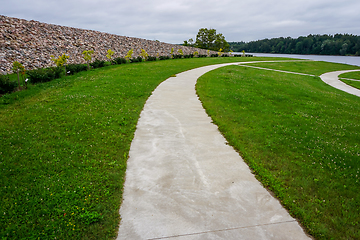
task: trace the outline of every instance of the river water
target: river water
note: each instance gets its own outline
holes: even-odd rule
[[[360,66],[360,56],[341,56],[321,55],[308,55],[288,54],[280,54],[260,53],[247,53],[245,54],[250,54],[254,56],[261,57],[282,57],[289,58],[306,59],[318,61],[323,61],[337,63],[349,64],[350,65]],[[241,53],[233,53],[236,54],[243,54]]]

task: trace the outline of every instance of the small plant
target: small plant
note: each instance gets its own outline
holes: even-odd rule
[[[106,57],[110,60],[111,60],[113,55],[114,55],[114,50],[113,52],[110,48],[107,52],[107,53]]]
[[[66,63],[68,58],[69,60],[69,55],[68,57],[65,53],[63,54],[57,58],[55,58],[52,54],[51,56],[51,60],[55,63],[57,67],[61,67],[64,66],[65,70],[65,75],[67,74],[66,67]]]
[[[70,72],[67,74],[74,74],[82,71],[86,71],[87,69],[87,65],[85,64],[68,64],[67,66],[67,70]]]
[[[125,57],[126,60],[128,60],[132,58],[133,50],[132,48],[131,51],[130,49]]]
[[[210,50],[207,50],[207,55],[210,56]]]
[[[178,53],[182,56],[183,54],[183,50],[182,49],[178,49]]]
[[[161,56],[160,55],[159,60],[167,60],[171,58],[168,56]]]
[[[147,61],[156,61],[157,58],[152,56],[148,56]]]
[[[175,48],[171,48],[170,54],[172,57],[173,59],[174,49]]]
[[[141,54],[140,55],[144,60],[145,62],[149,56],[147,52],[143,49],[141,49]]]
[[[17,73],[18,82],[18,86],[20,89],[20,79],[19,74],[21,73],[23,79],[25,74],[25,69],[23,65],[20,63],[16,61],[14,62],[13,63],[13,67],[12,69],[14,73]]]
[[[182,55],[178,54],[174,54],[173,57],[173,59],[178,59],[182,58]]]
[[[12,92],[16,86],[16,82],[10,81],[8,76],[4,75],[1,75],[0,73],[0,94],[3,94]]]
[[[222,54],[222,49],[220,48],[218,52],[218,56],[220,57],[223,53]]]
[[[90,63],[92,59],[92,54],[94,54],[94,50],[88,50],[86,51],[87,50],[83,51],[83,54],[82,52],[84,60],[87,62],[88,70],[90,70]]]
[[[63,69],[60,67],[52,67],[48,68],[44,68],[27,71],[27,74],[31,83],[46,82],[50,81],[57,78],[60,78],[61,74]]]
[[[200,52],[196,51],[192,54],[197,57],[199,54],[199,53]]]
[[[126,63],[126,59],[125,58],[121,58],[119,57],[117,58],[116,58],[112,60],[114,62],[112,63],[119,64],[125,64]]]
[[[97,59],[94,59],[96,60],[92,63],[89,64],[95,69],[96,68],[101,68],[105,66],[105,61]]]

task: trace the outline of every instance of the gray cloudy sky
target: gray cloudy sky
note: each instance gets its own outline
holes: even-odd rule
[[[175,0],[59,0],[0,0],[0,14],[12,17],[86,29],[96,30],[121,35],[148,39],[171,43],[182,43],[190,38],[195,39],[199,28],[213,28],[224,35],[227,41],[249,41],[267,38],[307,36],[309,34],[328,34],[345,33],[360,35],[360,0],[354,0]]]

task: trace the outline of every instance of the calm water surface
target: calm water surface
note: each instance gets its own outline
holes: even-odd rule
[[[340,63],[358,66],[360,66],[360,56],[340,56],[320,55],[308,55],[288,54],[280,54],[260,53],[248,53],[246,54],[251,54],[255,56],[262,57],[284,57],[289,58],[306,59],[318,61],[323,61],[336,63]],[[241,53],[236,53],[239,54],[243,54]]]

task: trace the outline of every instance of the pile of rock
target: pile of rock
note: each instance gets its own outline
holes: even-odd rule
[[[67,63],[85,63],[81,53],[85,50],[95,50],[94,57],[100,60],[106,60],[107,49],[112,49],[115,53],[113,57],[124,57],[130,49],[134,50],[133,57],[137,57],[143,48],[149,55],[154,56],[158,55],[163,56],[170,55],[171,48],[174,48],[174,54],[181,48],[184,54],[190,54],[197,51],[201,54],[207,54],[207,50],[190,47],[136,38],[122,36],[96,31],[75,28],[43,23],[31,20],[31,21],[0,15],[0,73],[6,74],[11,72],[12,64],[15,61],[22,63],[26,69],[30,69],[46,67],[54,65],[50,56],[53,55],[57,57],[65,53],[70,57]]]

